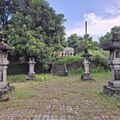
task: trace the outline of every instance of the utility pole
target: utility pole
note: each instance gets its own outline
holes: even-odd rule
[[[87,41],[87,30],[88,28],[87,21],[85,21],[85,41]]]
[[[87,21],[85,21],[85,26],[84,30],[85,28],[85,33],[84,37],[85,41],[85,48],[88,48],[88,44],[87,31],[88,28]]]
[[[87,21],[85,21],[85,35],[87,35]]]

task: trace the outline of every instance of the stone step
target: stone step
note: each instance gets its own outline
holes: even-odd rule
[[[120,81],[110,81],[108,82],[109,86],[117,88],[120,88]]]

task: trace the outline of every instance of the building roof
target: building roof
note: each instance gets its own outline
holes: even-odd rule
[[[67,48],[64,48],[63,52],[70,52],[74,53],[74,48],[70,47],[65,47]]]

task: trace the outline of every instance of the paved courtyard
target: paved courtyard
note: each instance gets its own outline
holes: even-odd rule
[[[94,88],[94,82],[89,82],[87,83],[83,82],[79,82],[79,80],[69,80],[71,81],[63,80],[58,80],[56,81],[52,80],[54,81],[49,81],[37,83],[38,84],[30,83],[29,84],[30,87],[38,92],[38,96],[34,98],[34,97],[28,100],[27,100],[25,104],[20,106],[10,106],[9,104],[5,103],[0,103],[0,120],[120,120],[120,115],[116,115],[115,111],[111,111],[107,112],[104,108],[97,104],[89,95],[89,91],[93,86]],[[86,84],[90,84],[90,87],[88,86],[85,87]],[[120,111],[119,109],[118,112]]]

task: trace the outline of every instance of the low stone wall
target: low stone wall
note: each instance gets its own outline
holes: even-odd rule
[[[13,64],[9,64],[8,67],[8,72],[7,70],[8,74],[8,75],[12,75],[23,74],[28,74],[29,68],[29,67],[28,63],[11,63]],[[35,72],[36,74],[43,73],[49,73],[51,68],[51,65],[49,65],[49,69],[47,70],[44,68],[43,68],[41,64],[35,64]]]
[[[80,62],[77,62],[69,64],[66,65],[68,70],[68,71],[72,69],[77,69],[82,67],[82,63]]]

